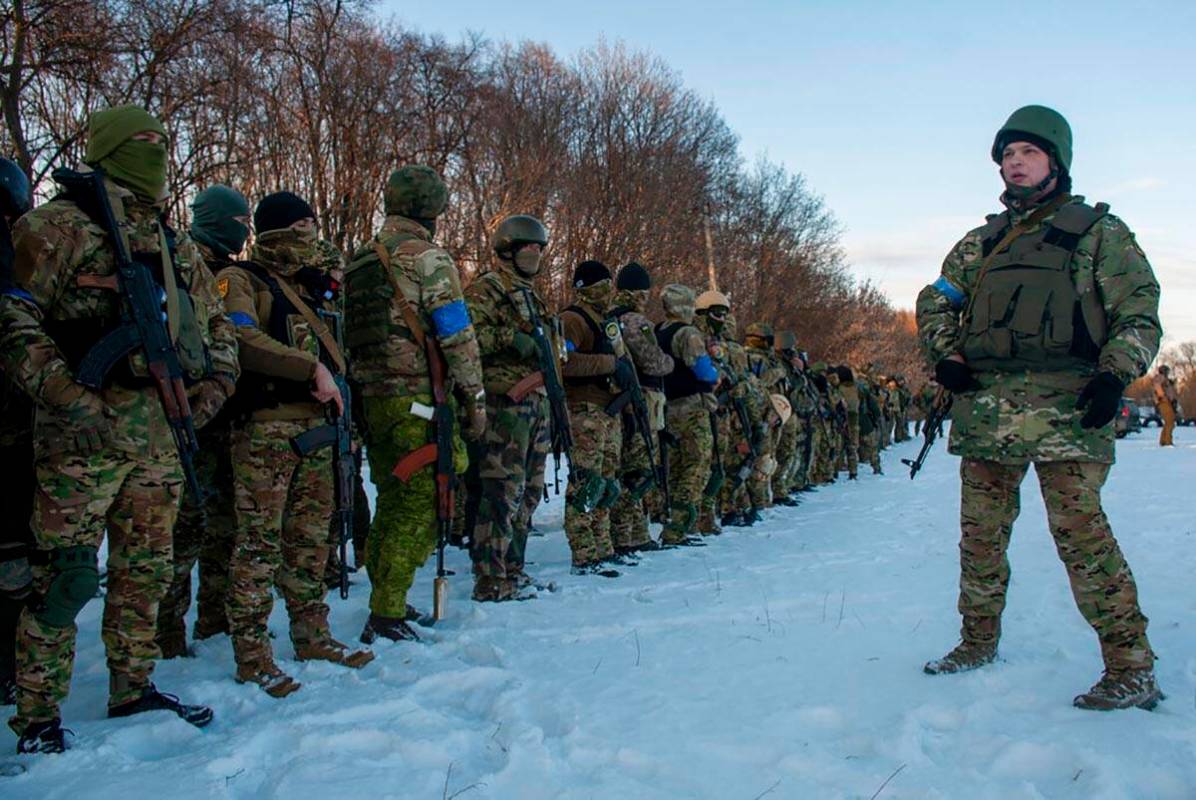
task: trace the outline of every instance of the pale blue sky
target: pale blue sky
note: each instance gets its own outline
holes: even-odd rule
[[[911,307],[918,289],[935,278],[944,255],[961,235],[999,207],[1000,182],[988,153],[994,132],[1014,108],[1031,102],[1054,106],[1069,118],[1075,135],[1074,188],[1091,201],[1104,200],[1135,230],[1163,286],[1162,314],[1167,343],[1196,339],[1196,16],[1196,2],[1021,2],[970,4],[938,2],[630,2],[626,0],[581,3],[539,0],[448,0],[442,4],[384,2],[380,9],[410,27],[456,39],[471,30],[497,40],[546,42],[565,58],[603,38],[660,55],[696,93],[714,100],[741,139],[742,154],[749,160],[762,153],[807,176],[845,228],[844,242],[855,273],[876,281],[898,307]]]

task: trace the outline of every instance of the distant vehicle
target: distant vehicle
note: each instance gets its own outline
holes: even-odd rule
[[[1139,432],[1142,428],[1142,422],[1139,408],[1135,402],[1129,398],[1123,396],[1118,413],[1114,421],[1116,438],[1123,438],[1129,434]]]
[[[1156,407],[1152,404],[1144,404],[1140,407],[1141,427],[1148,427],[1152,424],[1158,427],[1162,427],[1162,420]]]

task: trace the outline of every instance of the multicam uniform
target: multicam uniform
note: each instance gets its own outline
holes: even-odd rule
[[[0,350],[7,375],[38,404],[33,436],[38,486],[32,520],[37,546],[34,587],[42,603],[23,612],[19,626],[17,715],[9,722],[15,731],[54,719],[70,685],[76,632],[74,616],[97,584],[96,554],[106,530],[109,536],[108,585],[102,629],[110,675],[109,708],[129,703],[153,689],[149,681],[159,650],[154,640],[159,602],[170,585],[173,529],[183,481],[177,450],[157,392],[146,377],[143,357],[134,354],[111,370],[100,393],[74,383],[75,372],[90,346],[119,323],[121,301],[117,289],[115,255],[104,229],[75,202],[64,196],[29,212],[15,224],[15,284],[0,300]],[[169,324],[189,377],[219,384],[211,401],[195,399],[196,423],[208,420],[232,389],[238,370],[234,331],[225,316],[213,282],[191,240],[176,235],[160,221],[160,208],[108,179],[107,190],[134,259],[155,271],[172,296],[168,306]],[[111,426],[111,438],[85,448],[77,446],[86,426],[100,414]]]

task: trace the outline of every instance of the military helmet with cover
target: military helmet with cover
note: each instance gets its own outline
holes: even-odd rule
[[[695,307],[697,312],[704,312],[716,307],[722,307],[729,310],[730,306],[729,298],[724,294],[716,290],[708,290],[703,292],[696,298]]]
[[[797,350],[797,337],[793,331],[786,330],[779,332],[776,336],[776,348],[780,351],[784,352]]]
[[[542,222],[534,216],[523,214],[517,214],[505,218],[496,229],[492,239],[492,245],[496,254],[503,255],[514,252],[519,246],[527,244],[536,244],[546,248],[548,241],[548,231]]]
[[[1067,120],[1058,112],[1042,105],[1028,105],[1014,111],[995,136],[991,156],[998,165],[1002,162],[1002,155],[1005,147],[1012,142],[1029,141],[1041,147],[1045,145],[1050,154],[1054,156],[1060,170],[1070,174],[1072,158],[1072,132]]]
[[[438,172],[429,166],[421,165],[406,165],[392,172],[387,182],[384,192],[384,210],[387,215],[396,215],[418,220],[431,220],[441,215],[447,207],[448,197],[447,187]]]
[[[774,339],[774,330],[770,324],[763,322],[754,322],[747,327],[745,331],[745,336],[759,338],[771,344]]]

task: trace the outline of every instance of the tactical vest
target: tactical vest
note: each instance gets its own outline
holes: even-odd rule
[[[614,355],[614,350],[610,338],[604,328],[609,319],[600,322],[592,317],[590,313],[579,305],[571,305],[561,313],[573,312],[582,318],[591,330],[594,346],[587,354],[605,354]],[[565,386],[600,386],[604,388],[610,388],[610,375],[586,376],[567,376],[563,378]]]
[[[175,347],[188,386],[212,373],[212,364],[188,283],[177,267],[177,236],[174,230],[163,221],[158,221],[167,252],[129,252],[130,259],[147,270],[161,292],[164,317],[168,303],[164,267],[167,262],[173,273],[178,313]],[[117,287],[117,301],[110,304],[111,314],[64,320],[45,319],[42,328],[54,342],[73,372],[77,369],[95,344],[124,323],[120,310],[124,301]],[[62,191],[52,199],[69,201],[78,208],[113,241],[119,232],[109,229],[94,197],[79,182],[65,182],[80,174],[65,170],[55,171],[55,178],[64,182]],[[111,369],[105,379],[105,385],[115,384],[130,388],[142,388],[153,385],[153,380],[146,374],[141,350],[137,349]],[[99,287],[101,291],[107,291],[113,287]],[[115,270],[111,279],[118,280]]]
[[[424,334],[432,335],[431,327],[421,315],[418,304],[421,288],[403,267],[436,245],[409,232],[399,232],[382,239],[375,238],[357,251],[346,272],[345,281],[345,342],[359,376],[371,382],[383,378],[426,379],[429,373],[426,353],[405,320],[414,312]],[[385,254],[385,261],[379,253],[380,248]]]
[[[1109,208],[1102,203],[1093,208],[1081,203],[1064,204],[1038,231],[1015,238],[1006,250],[990,256],[1010,228],[1008,212],[995,217],[981,231],[984,258],[991,259],[973,298],[963,343],[963,355],[973,368],[997,370],[1028,369],[1043,371],[1064,371],[1096,363],[1105,337],[1105,315],[1093,285],[1079,292],[1070,265],[1081,236],[1106,215]]]
[[[639,382],[642,388],[664,392],[664,376],[648,376],[643,373],[639,364],[635,362],[634,356],[631,359],[636,371]],[[610,317],[618,320],[621,328],[623,324],[622,319],[623,315],[638,310],[632,307],[624,305],[614,308],[610,313]]]
[[[708,392],[710,391],[710,384],[699,381],[690,368],[674,355],[672,348],[673,341],[677,333],[689,324],[679,321],[659,323],[655,330],[657,341],[662,350],[674,358],[673,370],[663,377],[664,392],[667,400],[672,401]]]
[[[234,419],[243,420],[256,411],[293,403],[309,403],[314,402],[309,381],[295,381],[248,371],[241,374],[236,391],[229,401],[235,408],[231,415]],[[288,322],[290,316],[303,316],[280,287],[278,279],[265,268],[253,262],[234,262],[235,266],[255,276],[267,286],[271,296],[271,313],[262,330],[275,340],[287,346],[295,347]],[[322,359],[326,355],[323,346],[316,337]],[[319,305],[308,305],[314,314],[318,309]]]

